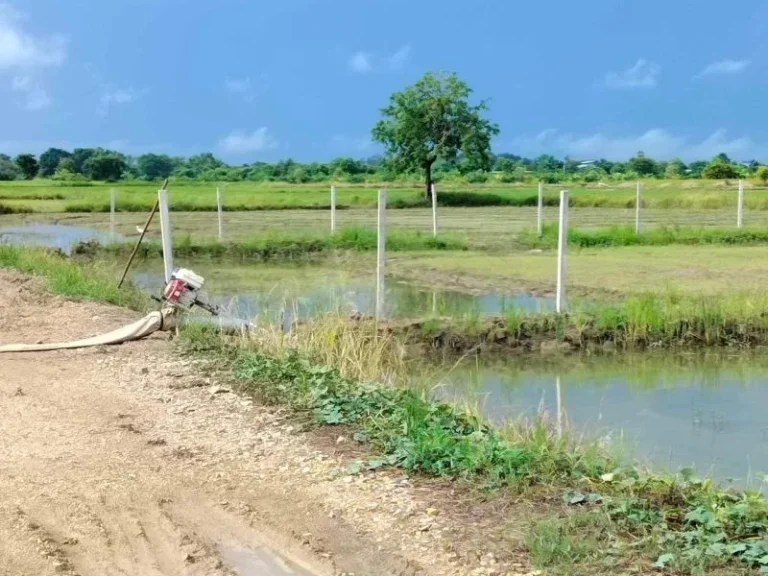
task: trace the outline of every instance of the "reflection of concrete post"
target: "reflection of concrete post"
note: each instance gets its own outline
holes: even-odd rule
[[[561,384],[561,380],[559,376],[556,379],[556,404],[557,416],[556,431],[558,439],[562,438],[563,428],[563,416],[564,418],[562,403]]]
[[[376,288],[376,307],[375,314],[377,322],[384,316],[384,293],[386,254],[386,212],[387,194],[386,190],[379,190],[378,197],[377,245],[377,265]]]

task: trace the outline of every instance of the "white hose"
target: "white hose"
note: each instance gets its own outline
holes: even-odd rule
[[[26,344],[11,344],[0,346],[0,353],[39,351],[47,351],[91,347],[103,345],[118,344],[143,338],[159,330],[168,330],[175,326],[174,309],[166,309],[162,311],[156,311],[133,323],[113,331],[100,335],[76,341],[60,343]]]

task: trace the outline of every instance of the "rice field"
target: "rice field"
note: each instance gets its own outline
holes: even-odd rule
[[[136,182],[122,182],[111,184],[93,182],[69,183],[44,180],[35,180],[27,182],[0,182],[0,212],[104,212],[110,209],[110,190],[117,190],[117,210],[129,212],[149,210],[155,200],[158,183]],[[330,183],[297,184],[240,182],[235,183],[171,182],[171,208],[176,211],[212,211],[216,209],[216,189],[219,185],[225,193],[225,209],[229,211],[307,209],[323,209],[330,205]],[[684,181],[664,180],[644,182],[643,205],[648,208],[691,208],[711,210],[737,206],[737,181]],[[505,206],[532,207],[537,204],[537,183],[511,184],[494,183],[470,184],[439,182],[438,195],[443,206]],[[377,200],[377,189],[389,189],[389,205],[395,208],[426,207],[422,183],[415,179],[411,182],[350,184],[338,184],[338,206],[343,207],[375,207]],[[567,187],[571,192],[572,206],[588,208],[631,208],[635,202],[635,182],[609,185],[568,183],[545,186],[544,202],[551,207],[557,205],[560,190]],[[748,181],[746,200],[747,210],[768,210],[768,188]]]

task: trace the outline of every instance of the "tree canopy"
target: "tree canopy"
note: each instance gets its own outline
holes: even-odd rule
[[[426,178],[426,193],[429,197],[432,180],[432,167],[439,160],[455,161],[461,153],[465,166],[470,170],[489,170],[492,164],[491,138],[499,132],[498,126],[484,117],[488,107],[485,100],[474,106],[468,101],[472,91],[467,84],[454,74],[428,73],[414,85],[392,95],[388,106],[382,109],[383,118],[372,130],[374,140],[384,145],[391,165],[397,171],[424,170]]]
[[[38,173],[40,168],[37,158],[32,154],[20,154],[15,159],[15,163],[19,168],[24,178],[28,180],[34,179]]]

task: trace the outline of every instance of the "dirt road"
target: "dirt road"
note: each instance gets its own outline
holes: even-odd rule
[[[345,439],[318,439],[297,429],[285,413],[253,405],[193,363],[174,354],[165,334],[121,346],[57,352],[0,355],[0,576],[161,576],[409,575],[508,574],[488,550],[475,548],[478,540],[463,533],[463,526],[482,527],[481,516],[456,520],[446,513],[439,514],[440,501],[398,472],[351,476],[345,471],[349,461],[335,450]],[[111,330],[136,318],[132,313],[105,305],[69,302],[44,292],[37,281],[0,269],[0,343],[68,340]],[[493,545],[481,530],[482,544]],[[491,514],[487,522],[499,523]]]

